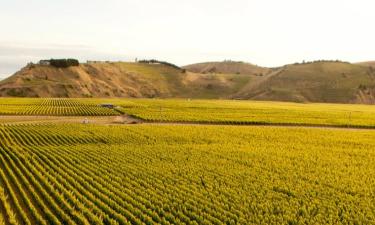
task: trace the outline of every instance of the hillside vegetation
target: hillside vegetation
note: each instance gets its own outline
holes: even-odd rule
[[[117,62],[80,64],[79,66],[64,68],[56,68],[51,66],[35,65],[27,66],[12,76],[0,82],[0,96],[29,97],[121,97],[144,98],[180,98],[245,99],[304,102],[360,103],[369,104],[375,104],[375,70],[371,63],[352,64],[338,61],[321,61],[298,64],[292,64],[277,68],[265,68],[242,62],[225,61],[221,62],[202,63],[186,66],[182,69],[166,64],[152,63],[131,63]]]

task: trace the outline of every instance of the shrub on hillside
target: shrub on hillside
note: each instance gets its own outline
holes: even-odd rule
[[[293,64],[296,65],[306,64],[321,63],[343,63],[350,64],[349,62],[338,60],[321,60],[307,61],[303,60],[302,63],[297,62]]]
[[[13,89],[15,88],[7,90],[6,94],[13,97],[26,97],[26,94],[24,90],[22,89]]]
[[[66,68],[72,66],[79,66],[79,61],[75,59],[51,59],[50,61],[50,65],[58,68]]]

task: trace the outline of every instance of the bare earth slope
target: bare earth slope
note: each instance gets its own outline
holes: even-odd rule
[[[82,64],[78,67],[60,68],[39,65],[27,66],[12,76],[0,82],[0,96],[39,97],[122,97],[151,98],[155,97],[166,98],[218,98],[310,102],[357,103],[375,104],[375,69],[367,64],[353,64],[341,62],[321,62],[287,65],[281,68],[271,69],[259,67],[251,64],[238,62],[229,61],[218,63],[204,63],[185,66],[186,72],[169,66],[158,64],[126,63],[104,63]]]
[[[57,68],[50,66],[35,65],[26,67],[7,79],[0,82],[0,96],[39,97],[166,97],[216,98],[224,98],[230,94],[241,89],[253,76],[243,75],[233,75],[223,74],[219,75],[205,74],[197,74],[190,72],[186,72],[167,66],[158,64],[124,63],[104,63],[82,64],[77,67],[61,68]]]

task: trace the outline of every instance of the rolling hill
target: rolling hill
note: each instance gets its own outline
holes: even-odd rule
[[[0,96],[39,97],[130,97],[145,98],[160,97],[164,98],[171,97],[202,98],[225,98],[229,95],[239,90],[255,76],[226,74],[215,75],[211,74],[199,74],[175,68],[170,66],[159,64],[127,63],[122,62],[112,63],[106,63],[95,63],[81,64],[77,66],[65,68],[56,68],[51,66],[39,65],[28,65],[12,76],[0,82]]]
[[[359,65],[366,66],[375,67],[375,61],[366,61],[368,62],[364,62],[356,63]]]
[[[58,68],[42,65],[28,65],[12,76],[0,82],[0,96],[39,97],[124,97],[147,98],[211,98],[234,99],[270,100],[279,101],[353,103],[375,104],[375,69],[368,63],[353,64],[336,61],[320,61],[308,63],[286,65],[279,68],[265,68],[242,62],[225,61],[221,62],[200,63],[186,66],[180,69],[166,65],[158,64],[132,63],[119,62],[113,63],[90,63],[68,68]]]
[[[263,100],[289,101],[300,102],[321,102],[344,103],[358,103],[375,104],[375,71],[370,67],[342,62],[328,61],[299,64],[287,65],[259,79],[254,83],[250,82],[246,85],[238,92],[232,96],[233,98]]]
[[[183,67],[184,68],[189,71],[197,73],[210,73],[231,74],[235,74],[256,75],[260,75],[258,76],[264,75],[270,72],[271,69],[257,66],[249,63],[240,62],[232,61],[225,61],[223,62],[212,62],[200,63],[188,65]]]

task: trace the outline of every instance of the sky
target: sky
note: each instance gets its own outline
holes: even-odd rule
[[[40,59],[72,57],[81,61],[94,60],[132,61],[136,58],[141,59],[153,58],[169,61],[178,65],[184,65],[199,62],[229,60],[244,61],[263,66],[272,67],[297,62],[324,59],[339,59],[345,61],[355,62],[375,60],[375,1],[371,0],[201,0],[79,0],[0,0],[0,79],[11,75],[29,62],[36,62]]]

